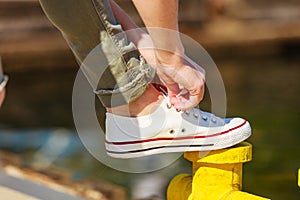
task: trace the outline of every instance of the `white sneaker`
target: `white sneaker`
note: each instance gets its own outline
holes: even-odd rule
[[[248,122],[241,118],[230,118],[222,119],[210,113],[204,112],[195,108],[188,111],[178,111],[173,106],[169,106],[168,101],[164,100],[158,109],[149,115],[140,117],[128,117],[120,116],[110,113],[106,113],[106,148],[108,155],[117,158],[130,158],[146,156],[155,154],[175,152],[198,151],[206,151],[220,149],[232,146],[246,140],[251,134],[251,128]]]

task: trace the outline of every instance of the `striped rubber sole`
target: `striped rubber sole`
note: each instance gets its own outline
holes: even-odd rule
[[[246,120],[239,125],[227,130],[207,135],[199,135],[183,137],[167,138],[154,138],[142,140],[135,141],[131,141],[117,142],[106,141],[106,150],[108,155],[112,157],[119,158],[131,158],[147,156],[156,154],[167,153],[181,152],[196,151],[207,151],[220,149],[229,147],[239,143],[247,139],[251,134],[251,128],[248,122]]]

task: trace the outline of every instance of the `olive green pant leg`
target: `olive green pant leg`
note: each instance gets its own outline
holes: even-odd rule
[[[153,78],[155,73],[153,68],[145,64],[134,44],[127,39],[126,35],[121,26],[114,17],[108,0],[40,0],[43,9],[50,20],[62,33],[78,61],[82,70],[102,103],[106,107],[112,107],[127,104],[140,96],[145,90]]]

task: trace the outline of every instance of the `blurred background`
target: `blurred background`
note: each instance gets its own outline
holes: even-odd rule
[[[295,200],[300,198],[300,190],[297,186],[297,172],[300,167],[300,111],[299,107],[300,97],[300,0],[181,0],[180,5],[180,31],[200,43],[208,52],[216,63],[222,75],[227,93],[227,115],[244,117],[250,121],[253,129],[253,135],[249,140],[253,145],[253,161],[244,165],[244,181],[243,190],[276,200],[284,199]],[[23,159],[24,165],[34,165],[58,168],[70,172],[75,180],[88,177],[122,186],[126,192],[136,198],[142,198],[137,185],[150,188],[154,195],[162,195],[167,183],[175,175],[182,172],[190,172],[191,166],[186,160],[180,159],[172,165],[149,176],[119,172],[103,165],[93,158],[82,145],[77,135],[72,119],[72,88],[78,67],[72,54],[61,35],[51,24],[45,16],[36,0],[0,0],[0,54],[4,70],[10,77],[7,89],[7,98],[0,112],[0,149],[15,153]],[[139,25],[143,25],[129,0],[117,0],[121,7],[127,11]],[[210,110],[209,93],[200,105],[201,109]],[[149,183],[155,182],[156,188]],[[139,180],[147,180],[143,184]]]

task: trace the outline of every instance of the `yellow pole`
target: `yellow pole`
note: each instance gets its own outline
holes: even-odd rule
[[[241,191],[242,187],[242,167],[243,163],[248,162],[252,159],[252,146],[248,143],[244,142],[233,147],[226,149],[217,150],[209,152],[187,152],[184,154],[185,158],[193,163],[193,175],[181,174],[177,176],[170,182],[167,193],[167,199],[170,200],[243,200],[268,200],[265,198],[261,197],[244,192]]]

